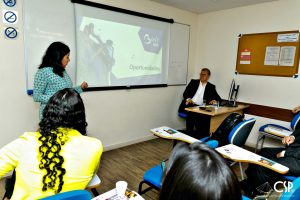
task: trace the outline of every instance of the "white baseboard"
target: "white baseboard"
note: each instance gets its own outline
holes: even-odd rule
[[[149,136],[148,136],[132,140],[130,140],[128,141],[115,144],[106,146],[104,146],[104,151],[107,151],[123,147],[127,146],[141,142],[142,142],[153,139],[158,138],[152,135]]]

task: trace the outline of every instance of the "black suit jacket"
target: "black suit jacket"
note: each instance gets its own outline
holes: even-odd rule
[[[185,112],[184,108],[189,107],[193,105],[185,105],[186,99],[190,98],[194,98],[193,97],[197,91],[198,87],[199,87],[200,81],[199,79],[192,79],[186,88],[183,94],[183,99],[179,107],[179,112]],[[207,103],[213,100],[221,101],[222,100],[220,96],[218,94],[216,90],[215,85],[211,84],[212,83],[207,82],[204,93],[203,99],[206,100]]]
[[[295,141],[293,143],[286,147],[285,157],[292,157],[298,159],[300,163],[300,129],[296,129],[293,133],[292,135],[295,137]],[[300,165],[299,167],[299,173],[300,171]]]
[[[300,129],[298,129],[294,131],[292,135],[295,137],[295,141],[291,144],[285,147],[287,148],[283,149],[285,148],[274,148],[274,152],[279,152],[278,149],[281,151],[284,150],[286,151],[284,157],[276,158],[278,157],[270,158],[270,159],[283,165],[289,167],[289,170],[288,175],[296,176],[300,176]]]

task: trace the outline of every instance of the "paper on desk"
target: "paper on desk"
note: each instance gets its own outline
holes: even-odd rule
[[[236,160],[248,160],[257,161],[259,160],[261,156],[258,155],[244,149],[234,145],[230,144],[224,146],[216,148],[217,151],[223,155],[231,159]]]
[[[216,148],[216,150],[224,156],[229,158],[233,160],[240,161],[244,161],[251,162],[259,164],[259,163],[270,166],[271,167],[281,172],[286,172],[290,169],[285,166],[275,162],[267,158],[266,158],[254,153],[247,150],[239,147],[232,144],[229,144],[224,146]]]
[[[168,139],[172,139],[184,141],[189,143],[200,142],[199,140],[187,135],[176,130],[166,126],[162,126],[162,127],[155,128],[150,130],[151,132],[159,137],[165,138]]]
[[[288,136],[292,134],[294,132],[286,130],[278,127],[272,126],[268,126],[263,130],[268,133],[269,133],[282,137]]]
[[[144,200],[144,198],[139,195],[139,194],[134,191],[129,190],[127,189],[124,197],[117,196],[117,194],[116,189],[113,189],[96,197],[91,200]]]

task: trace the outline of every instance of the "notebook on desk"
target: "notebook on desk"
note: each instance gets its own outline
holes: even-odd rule
[[[219,105],[222,107],[226,106],[227,107],[237,107],[238,103],[237,102],[234,106],[233,101],[231,102],[230,102],[227,100],[222,100]]]
[[[276,135],[280,137],[283,137],[291,135],[294,132],[290,131],[274,126],[271,125],[267,126],[264,130],[265,132]]]
[[[228,100],[223,100],[218,104],[221,106],[228,106],[229,104]]]

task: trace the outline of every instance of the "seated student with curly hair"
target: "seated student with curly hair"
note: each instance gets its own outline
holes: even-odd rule
[[[228,166],[222,157],[214,150],[203,143],[197,142],[190,145],[183,143],[177,144],[173,150],[169,160],[168,166],[166,170],[166,175],[163,182],[160,194],[159,200],[218,200],[224,199],[241,200],[242,196],[238,181],[235,175]]]
[[[25,132],[22,136],[3,147],[0,151],[0,178],[9,172],[15,169],[16,173],[16,178],[11,199],[38,199],[56,194],[62,192],[79,189],[85,189],[91,179],[98,169],[101,155],[103,151],[102,143],[98,139],[86,136],[86,129],[87,125],[84,104],[79,94],[73,89],[64,89],[59,91],[51,97],[43,112],[43,117],[39,124],[39,130],[36,132]]]

